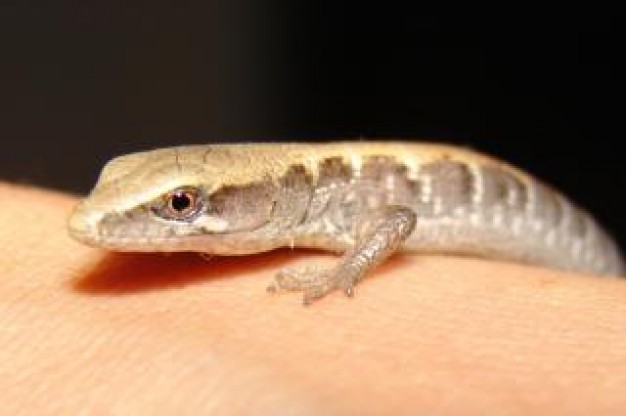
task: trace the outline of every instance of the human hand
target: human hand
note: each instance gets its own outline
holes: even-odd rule
[[[446,256],[400,255],[389,260],[359,286],[353,299],[335,293],[305,309],[298,294],[267,295],[265,288],[280,267],[333,263],[333,256],[313,252],[284,250],[255,256],[204,259],[194,254],[114,254],[80,245],[66,236],[65,219],[76,201],[72,196],[0,183],[0,248],[0,401],[6,414],[314,414],[595,414],[623,414],[626,410],[626,281],[580,276],[520,265]]]

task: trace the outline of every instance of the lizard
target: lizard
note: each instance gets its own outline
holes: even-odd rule
[[[443,144],[394,141],[349,141],[323,143],[261,143],[190,145],[139,152],[114,158],[105,165],[92,192],[75,208],[68,221],[69,235],[86,244],[116,251],[165,252],[188,251],[219,255],[245,255],[286,247],[316,248],[343,254],[333,267],[326,269],[309,267],[302,270],[282,269],[267,290],[302,291],[306,305],[339,288],[350,297],[356,285],[378,264],[399,250],[476,256],[491,259],[520,262],[574,272],[602,275],[622,275],[625,269],[618,246],[592,217],[559,192],[512,165],[470,149]]]

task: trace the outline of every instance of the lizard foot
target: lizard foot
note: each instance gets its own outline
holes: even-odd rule
[[[412,233],[416,225],[416,215],[411,209],[400,206],[388,206],[371,214],[362,234],[358,240],[357,244],[346,252],[335,267],[325,270],[318,270],[314,268],[309,268],[299,271],[285,268],[276,275],[274,284],[268,287],[268,291],[275,292],[281,289],[292,291],[302,291],[304,295],[303,303],[307,305],[333,291],[341,288],[347,296],[352,296],[354,292],[354,286],[365,277],[368,272],[378,264],[396,251],[404,240]]]
[[[358,280],[356,276],[352,276],[348,273],[342,273],[336,269],[320,269],[313,267],[308,267],[302,270],[297,270],[286,268],[279,271],[275,277],[275,282],[269,285],[267,290],[273,293],[282,290],[303,292],[303,305],[309,305],[314,301],[323,297],[334,290],[341,288],[347,296],[352,296],[354,291],[353,289]]]

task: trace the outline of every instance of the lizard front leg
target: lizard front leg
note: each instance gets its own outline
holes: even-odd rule
[[[311,267],[300,271],[289,269],[283,269],[276,275],[274,283],[268,287],[268,291],[274,292],[280,289],[305,292],[303,301],[305,305],[323,297],[330,292],[340,288],[348,297],[353,295],[355,285],[365,277],[369,271],[392,254],[397,251],[401,244],[411,235],[416,225],[416,215],[414,211],[404,206],[385,206],[360,218],[358,235],[354,246],[346,251],[336,266],[326,270],[317,270]]]

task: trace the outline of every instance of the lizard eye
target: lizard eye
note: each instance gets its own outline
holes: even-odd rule
[[[186,187],[184,188],[179,188],[167,193],[163,197],[162,203],[154,210],[156,214],[166,219],[181,220],[181,221],[193,219],[202,209],[202,199],[198,190],[194,188]]]

